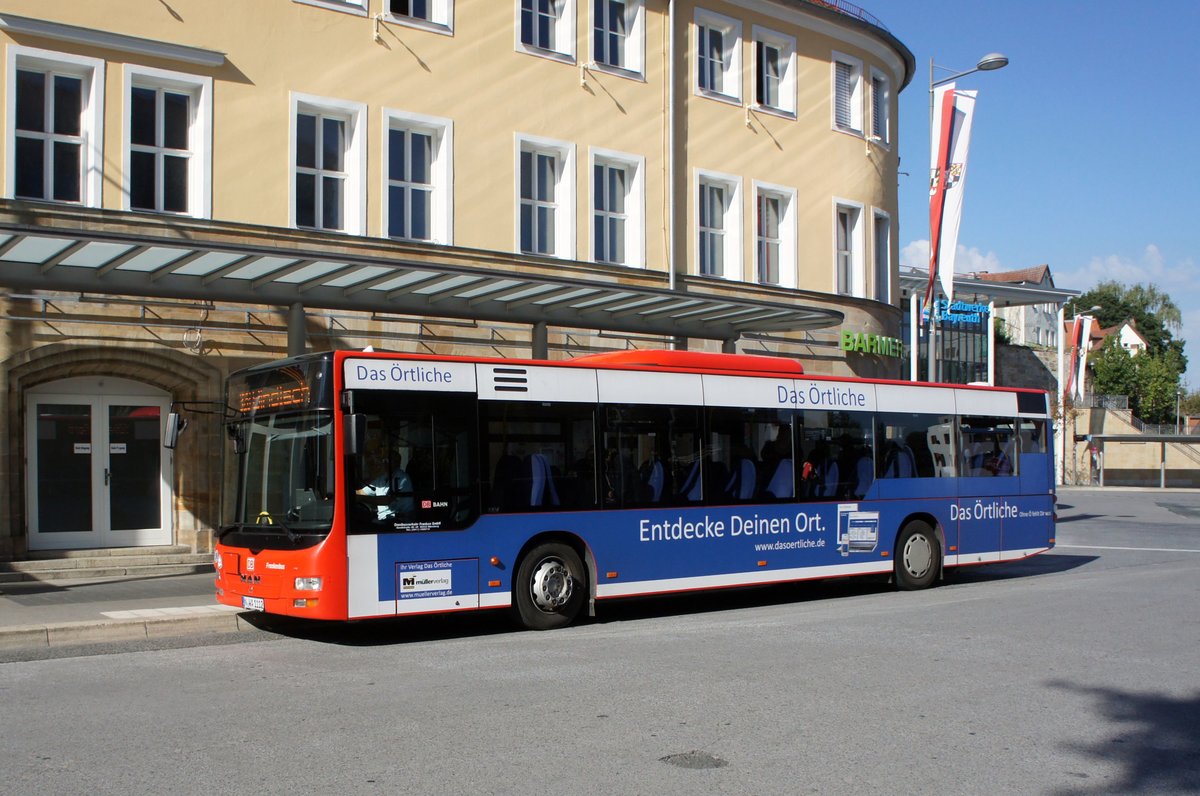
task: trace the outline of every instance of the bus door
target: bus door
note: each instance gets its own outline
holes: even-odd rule
[[[959,431],[959,495],[957,513],[960,530],[960,563],[971,563],[998,560],[1004,545],[1004,520],[1011,512],[1009,498],[1020,493],[1017,442],[1013,418],[968,415],[960,418]]]
[[[1017,418],[1018,475],[1020,496],[1018,500],[1019,509],[1017,516],[1006,518],[1004,526],[1004,549],[1010,551],[1030,551],[1047,548],[1055,532],[1053,520],[1054,504],[1053,488],[1054,482],[1054,463],[1047,420],[1043,418]]]

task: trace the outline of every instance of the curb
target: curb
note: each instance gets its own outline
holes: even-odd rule
[[[15,626],[0,628],[0,651],[59,647],[119,641],[144,640],[194,634],[228,633],[259,630],[239,613],[223,613],[157,618],[64,622],[39,625]]]

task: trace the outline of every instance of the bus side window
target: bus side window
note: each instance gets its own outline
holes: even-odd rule
[[[877,465],[877,478],[904,478],[955,477],[957,458],[952,430],[953,419],[945,416],[910,413],[879,413],[876,417]]]

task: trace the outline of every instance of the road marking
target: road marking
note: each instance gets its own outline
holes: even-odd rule
[[[1054,546],[1058,548],[1086,549],[1105,550],[1132,551],[1155,552],[1200,553],[1200,549],[1151,548],[1108,546],[1078,545],[1063,544],[1059,543]]]
[[[187,615],[199,615],[230,611],[240,611],[237,607],[222,605],[205,605],[201,606],[193,606],[158,608],[150,608],[101,612],[101,615],[111,619],[131,619],[169,617],[175,617]]]

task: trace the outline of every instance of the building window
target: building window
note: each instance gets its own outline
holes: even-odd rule
[[[791,189],[755,184],[756,242],[756,279],[759,283],[795,287],[795,221],[793,211],[795,191]]]
[[[592,251],[594,261],[641,267],[644,263],[644,204],[641,174],[645,164],[642,158],[614,153],[592,151]]]
[[[791,115],[795,115],[795,39],[756,26],[753,30],[755,53],[755,102],[760,108]]]
[[[741,278],[740,243],[740,216],[737,210],[740,204],[739,179],[733,176],[699,173],[698,178],[697,207],[697,265],[699,275],[733,278]]]
[[[880,212],[876,212],[874,216],[874,250],[875,300],[890,304],[891,246],[890,217]]]
[[[100,206],[100,129],[103,101],[103,62],[10,45],[8,95],[12,98],[9,124],[12,159],[8,171],[7,194],[16,198],[77,203],[89,206]]]
[[[696,41],[697,87],[700,94],[715,95],[728,99],[740,100],[741,25],[738,21],[698,9],[695,18]]]
[[[386,180],[384,200],[387,235],[394,238],[426,241],[451,244],[452,188],[451,166],[452,138],[452,123],[446,119],[386,113],[388,124],[386,131],[385,168]]]
[[[833,97],[834,125],[836,129],[859,134],[862,134],[862,100],[861,96],[862,62],[836,53],[833,63]]]
[[[367,0],[293,0],[293,2],[325,8],[354,14],[358,16],[367,16]]]
[[[519,0],[519,20],[518,24],[520,49],[533,54],[548,55],[569,60],[574,57],[574,0]]]
[[[872,118],[871,133],[875,140],[885,145],[890,144],[889,120],[890,112],[890,85],[888,79],[876,70],[872,70],[871,87],[871,110]]]
[[[835,221],[835,266],[836,292],[843,295],[862,296],[861,261],[860,221],[861,217],[861,207],[840,204],[836,206]]]
[[[387,0],[388,20],[401,24],[446,33],[453,32],[453,0]]]
[[[593,0],[592,10],[593,20],[592,61],[594,66],[641,74],[643,67],[644,37],[644,0]]]
[[[125,74],[127,107],[126,122],[126,194],[128,209],[185,214],[200,217],[208,217],[211,192],[210,184],[211,78],[128,66]]]
[[[574,204],[572,187],[574,183],[573,150],[570,145],[538,139],[519,140],[518,159],[519,186],[518,241],[519,250],[524,253],[570,258],[574,252],[573,237]]]
[[[364,230],[363,215],[363,151],[362,141],[365,106],[294,96],[293,223],[297,227],[362,234]]]

